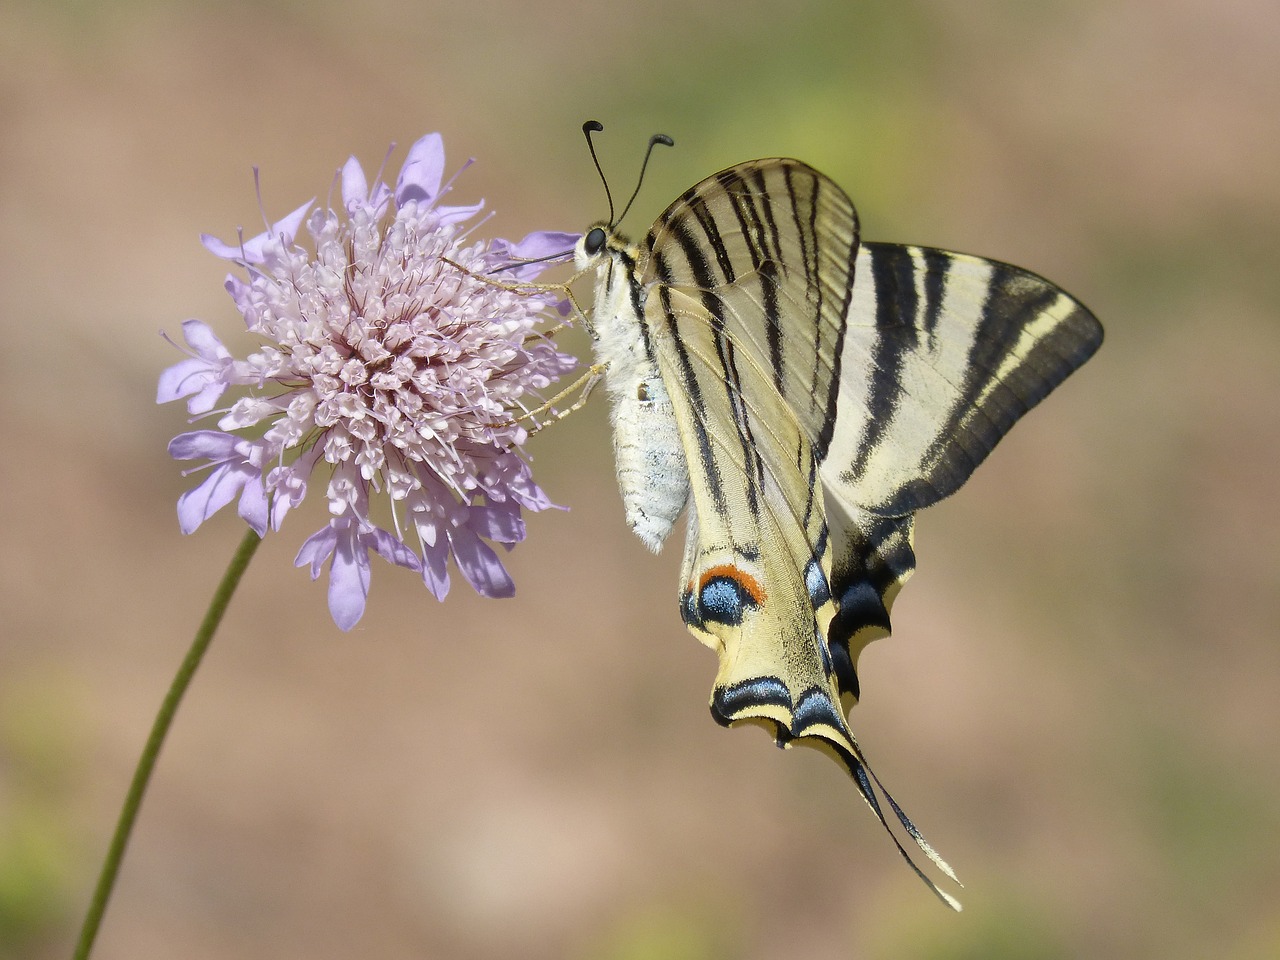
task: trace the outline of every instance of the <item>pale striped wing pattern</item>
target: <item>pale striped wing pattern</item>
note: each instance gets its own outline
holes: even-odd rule
[[[702,291],[663,286],[647,300],[646,318],[664,381],[678,378],[684,388],[671,398],[690,467],[689,531],[682,574],[681,614],[692,633],[717,652],[720,661],[711,703],[713,716],[724,725],[748,723],[764,726],[781,746],[799,744],[816,748],[835,758],[854,779],[865,801],[888,830],[885,814],[873,786],[875,779],[845,719],[838,674],[825,638],[838,609],[830,593],[831,558],[821,485],[810,441],[775,389],[754,394],[727,385],[724,371],[738,366],[733,342],[721,337]],[[891,809],[921,849],[952,879],[956,877],[886,792]],[[907,863],[944,902],[958,909],[958,903],[922,872],[890,829],[890,836]],[[726,404],[735,412],[730,419],[719,418]]]
[[[891,602],[915,566],[910,534],[914,512],[956,492],[1016,421],[1099,349],[1103,328],[1088,310],[1050,282],[1017,267],[977,257],[927,248],[867,242],[858,251],[850,309],[843,333],[837,412],[821,469],[835,552],[833,590],[841,608],[828,638],[837,654],[845,692],[857,697],[857,656],[869,641],[888,634]]]
[[[816,746],[841,761],[883,823],[871,773],[844,717],[857,696],[856,656],[869,640],[888,634],[891,602],[915,566],[911,543],[913,512],[957,490],[1015,421],[1096,351],[1103,333],[1092,315],[1053,284],[1017,268],[973,257],[916,247],[859,243],[857,218],[850,199],[832,182],[798,160],[772,159],[742,163],[705,180],[675,200],[634,252],[619,241],[608,252],[630,275],[630,292],[618,288],[611,310],[623,320],[635,303],[640,337],[667,390],[690,475],[690,524],[682,581],[681,612],[692,632],[720,654],[711,708],[719,722],[763,724],[781,743]],[[893,812],[917,843],[948,875],[952,875],[886,793]]]

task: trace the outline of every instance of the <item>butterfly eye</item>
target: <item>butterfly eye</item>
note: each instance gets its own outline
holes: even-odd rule
[[[586,235],[584,239],[584,251],[590,256],[595,256],[605,247],[606,237],[605,231],[602,228],[596,227],[590,230]]]

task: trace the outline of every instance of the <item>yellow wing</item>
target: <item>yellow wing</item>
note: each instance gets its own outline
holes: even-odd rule
[[[1094,353],[1102,341],[1102,328],[1086,308],[1045,279],[1007,264],[934,249],[878,243],[860,244],[857,215],[846,193],[821,174],[795,159],[767,159],[738,164],[685,191],[658,220],[644,241],[646,283],[687,288],[703,305],[716,336],[716,363],[731,342],[736,363],[722,371],[731,393],[755,398],[766,392],[779,395],[812,446],[830,520],[830,587],[838,609],[826,635],[845,706],[857,702],[857,655],[869,641],[888,634],[891,604],[916,565],[912,545],[913,513],[956,491],[1017,420]]]
[[[1052,284],[1019,268],[941,250],[859,242],[857,215],[847,196],[832,182],[798,160],[770,159],[736,165],[685,191],[655,223],[640,248],[646,337],[672,400],[693,488],[680,606],[691,631],[720,654],[711,710],[720,722],[764,725],[783,746],[798,742],[821,749],[843,764],[887,829],[869,769],[844,715],[858,695],[857,656],[866,643],[889,632],[892,601],[914,568],[913,513],[958,489],[1010,427],[1098,348],[1102,329],[1087,310]],[[954,878],[887,793],[894,814],[929,857]],[[945,902],[956,903],[924,878]]]
[[[826,637],[837,608],[829,589],[831,554],[816,460],[807,437],[778,391],[759,381],[759,371],[738,355],[733,341],[720,337],[704,291],[658,286],[649,293],[645,317],[664,382],[681,386],[671,391],[675,416],[689,463],[692,496],[681,591],[681,614],[693,634],[717,652],[720,662],[711,700],[712,715],[723,725],[749,723],[765,727],[783,747],[796,743],[818,748],[841,763],[854,779],[864,799],[888,830],[888,824],[872,783],[877,783],[847,723],[841,704],[841,688]],[[954,875],[886,792],[890,807],[920,848],[953,880]],[[921,872],[891,830],[890,834],[902,856],[940,898],[957,909],[959,904]],[[738,370],[744,390],[729,384],[725,370]]]

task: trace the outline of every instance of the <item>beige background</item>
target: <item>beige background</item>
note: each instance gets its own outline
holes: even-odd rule
[[[453,166],[476,155],[457,196],[488,199],[493,235],[581,228],[605,210],[577,125],[597,116],[605,167],[624,193],[649,133],[671,133],[629,224],[636,233],[688,184],[738,159],[796,154],[835,177],[859,203],[866,237],[943,245],[1015,261],[1057,280],[1091,306],[1108,328],[1105,349],[1008,440],[963,493],[919,520],[920,571],[897,604],[895,638],[868,651],[854,727],[882,777],[966,882],[964,915],[951,916],[908,874],[840,771],[814,753],[779,753],[756,731],[721,731],[706,715],[714,659],[685,633],[675,610],[678,549],[653,559],[623,526],[600,403],[533,442],[538,479],[571,512],[540,515],[511,561],[518,598],[483,602],[460,588],[441,606],[407,572],[378,566],[369,611],[355,632],[340,634],[293,554],[319,517],[296,517],[264,546],[177,720],[99,943],[100,960],[410,957],[618,960],[741,958],[1264,958],[1280,954],[1280,677],[1277,479],[1280,400],[1276,221],[1280,212],[1280,10],[1265,1],[974,2],[742,3],[438,3],[105,4],[9,0],[0,7],[0,481],[5,505],[0,648],[0,956],[65,958],[146,728],[241,530],[230,514],[182,538],[172,504],[187,484],[163,450],[184,411],[152,404],[157,373],[177,356],[157,335],[196,315],[230,336],[240,322],[220,284],[225,268],[196,239],[260,223],[249,168],[260,164],[266,208],[277,215],[326,190],[349,152],[375,169],[390,143],[442,130]]]

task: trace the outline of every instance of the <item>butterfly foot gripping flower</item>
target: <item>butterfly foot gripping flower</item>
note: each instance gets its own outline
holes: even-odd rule
[[[531,281],[546,264],[510,264],[573,248],[576,235],[538,232],[519,242],[469,240],[467,224],[484,204],[445,205],[444,150],[439,134],[429,134],[412,145],[394,189],[379,180],[370,184],[354,156],[340,169],[341,210],[303,205],[254,238],[230,245],[206,235],[203,245],[245,272],[227,277],[226,288],[260,346],[244,359],[235,359],[209,326],[193,318],[182,325],[189,356],[161,374],[157,402],[185,399],[192,418],[217,416],[215,428],[182,433],[168,447],[176,459],[202,461],[203,481],[178,500],[180,527],[187,534],[235,499],[239,514],[259,535],[279,529],[286,515],[319,483],[332,518],[301,547],[296,562],[317,577],[329,563],[329,607],[339,627],[350,629],[363,614],[370,581],[370,553],[419,573],[437,599],[449,591],[448,558],[482,596],[509,596],[514,588],[493,546],[511,547],[525,537],[522,510],[543,510],[552,505],[533,479],[520,449],[528,434],[518,419],[550,385],[577,365],[536,330],[558,298],[548,292],[484,280],[484,275],[503,266],[502,278]]]

